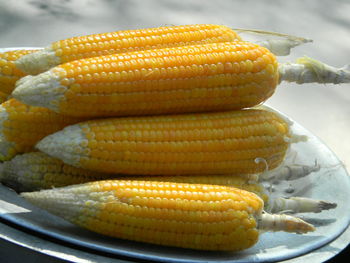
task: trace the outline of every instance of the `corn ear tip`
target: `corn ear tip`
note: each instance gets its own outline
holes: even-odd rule
[[[57,56],[56,55],[54,49],[50,46],[45,48],[44,48],[35,52],[25,55],[21,57],[15,61],[15,64],[19,69],[28,74],[36,75],[57,65],[61,62],[59,57]]]

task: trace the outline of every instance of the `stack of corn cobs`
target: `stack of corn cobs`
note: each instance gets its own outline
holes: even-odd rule
[[[281,211],[298,212],[318,212],[336,207],[334,203],[300,197],[270,199],[269,192],[261,183],[272,179],[291,180],[306,176],[318,167],[285,166],[284,161],[290,145],[307,139],[301,134],[293,134],[290,128],[291,123],[267,107],[255,107],[272,95],[277,85],[282,81],[298,82],[341,83],[350,81],[350,73],[344,68],[338,69],[306,57],[294,63],[278,63],[275,55],[287,54],[290,48],[306,41],[296,38],[286,38],[281,41],[268,40],[257,43],[243,41],[237,32],[227,27],[218,25],[187,25],[114,32],[72,38],[55,42],[43,49],[9,51],[0,55],[0,83],[4,101],[0,107],[0,174],[1,182],[11,187],[32,203],[77,225],[99,233],[119,238],[170,246],[195,249],[237,251],[251,247],[258,241],[259,231],[281,231],[304,233],[315,230],[311,224]]]

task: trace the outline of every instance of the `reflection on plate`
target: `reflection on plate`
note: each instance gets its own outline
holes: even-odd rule
[[[291,151],[286,161],[288,163],[313,165],[316,161],[321,165],[321,169],[304,178],[295,181],[283,182],[273,186],[278,194],[283,194],[287,196],[296,195],[334,202],[338,204],[336,209],[316,214],[308,213],[299,215],[305,220],[315,225],[317,229],[315,232],[305,235],[300,235],[284,233],[265,233],[260,236],[260,240],[253,248],[237,253],[207,252],[165,247],[115,239],[99,235],[77,227],[30,204],[21,198],[13,190],[0,185],[0,218],[37,232],[68,243],[91,249],[97,252],[105,252],[119,256],[125,256],[136,259],[142,259],[163,262],[245,262],[278,261],[296,257],[314,250],[328,243],[336,238],[346,229],[350,222],[350,204],[347,200],[350,189],[350,182],[348,174],[336,156],[317,138],[295,122],[292,127],[294,133],[306,135],[310,138],[307,142],[295,144],[291,147]],[[292,193],[287,194],[284,190],[288,188],[297,189]]]

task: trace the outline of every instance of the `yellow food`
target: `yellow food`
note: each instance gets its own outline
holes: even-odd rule
[[[27,191],[33,191],[71,185],[100,180],[116,177],[116,175],[106,174],[74,167],[63,163],[60,159],[53,158],[41,152],[30,152],[15,156],[11,160],[0,163],[0,182],[18,192]]]
[[[15,84],[17,80],[26,75],[26,74],[15,65],[15,60],[25,55],[30,54],[37,51],[38,50],[12,50],[14,51],[9,51],[1,53],[0,54],[0,92],[2,92],[9,95],[13,90],[15,88]]]
[[[36,147],[42,151],[65,162],[74,166],[108,173],[173,175],[190,174],[230,174],[234,173],[245,174],[263,172],[266,168],[273,169],[281,163],[291,142],[296,137],[289,131],[289,125],[276,113],[268,111],[250,109],[250,110],[174,115],[101,119],[88,121],[69,126],[61,131],[48,136],[39,142]]]
[[[29,74],[37,74],[47,70],[54,66],[64,63],[79,59],[126,52],[159,48],[181,46],[205,43],[225,42],[229,41],[240,40],[240,38],[234,30],[222,25],[202,24],[196,25],[172,26],[153,28],[130,30],[74,37],[54,42],[50,45],[36,54],[24,57],[16,61],[17,66]]]
[[[101,181],[66,187],[20,194],[32,203],[77,225],[102,234],[114,237],[162,245],[205,250],[237,251],[252,247],[258,240],[260,230],[285,231],[289,232],[304,233],[315,230],[313,226],[297,218],[285,215],[270,215],[261,212],[265,203],[256,195],[246,191],[231,187],[196,184],[189,184],[120,180],[112,180],[108,181]]]
[[[46,136],[60,130],[66,126],[84,120],[81,118],[71,117],[58,114],[46,108],[30,106],[24,104],[14,99],[10,99],[0,105],[0,160],[9,160],[18,153],[33,151],[34,145],[40,140]]]
[[[18,83],[12,95],[17,99],[29,105],[46,107],[56,112],[68,115],[92,117],[103,116],[117,116],[178,113],[229,110],[250,107],[262,102],[272,95],[278,83],[278,65],[275,56],[265,48],[252,43],[235,41],[235,42],[216,43],[140,51],[78,60],[63,64],[36,76],[27,77]]]

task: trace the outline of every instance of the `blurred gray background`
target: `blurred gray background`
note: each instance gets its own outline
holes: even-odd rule
[[[275,31],[314,39],[313,43],[295,48],[289,57],[279,59],[283,61],[288,60],[292,61],[299,56],[307,55],[338,67],[350,63],[350,0],[268,1],[191,0],[102,0],[98,1],[88,0],[20,0],[18,1],[0,1],[0,47],[39,47],[47,45],[51,42],[72,36],[128,29],[197,23],[211,23],[222,24],[235,28],[245,28]],[[286,114],[318,136],[334,151],[346,166],[350,167],[350,138],[348,134],[350,130],[350,85],[302,85],[281,83],[274,96],[266,102]]]
[[[74,36],[127,29],[198,23],[211,23],[222,24],[235,28],[247,28],[273,31],[290,34],[313,39],[313,43],[295,48],[290,56],[281,59],[281,61],[293,61],[298,57],[306,55],[338,67],[350,63],[350,0],[312,0],[278,1],[266,0],[255,1],[251,0],[241,1],[215,0],[102,0],[97,1],[87,0],[26,0],[10,1],[0,0],[0,47],[40,47],[48,45],[50,42]],[[329,146],[346,166],[350,168],[350,84],[336,85],[321,85],[313,84],[298,86],[297,84],[281,83],[273,97],[268,100],[267,104],[283,112],[315,134]]]

